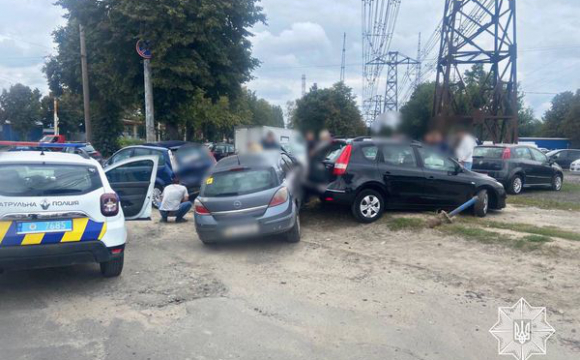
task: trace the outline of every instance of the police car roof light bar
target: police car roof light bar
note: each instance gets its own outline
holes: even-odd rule
[[[29,147],[52,148],[56,148],[60,149],[65,148],[80,148],[85,147],[85,144],[79,143],[51,143],[29,142],[5,141],[0,141],[0,146],[15,147]]]

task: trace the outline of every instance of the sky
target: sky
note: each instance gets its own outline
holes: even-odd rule
[[[268,19],[266,24],[259,24],[252,29],[253,54],[263,63],[254,73],[254,79],[247,85],[260,96],[273,103],[284,107],[287,101],[299,98],[301,94],[301,75],[306,75],[308,88],[315,82],[320,87],[328,87],[339,80],[343,34],[347,33],[346,56],[346,84],[354,89],[359,98],[362,91],[361,0],[262,0],[261,4]],[[549,106],[554,93],[580,88],[580,1],[576,0],[518,0],[518,78],[526,94],[525,102],[534,109],[538,118]],[[42,68],[45,56],[54,53],[51,32],[64,23],[62,10],[54,5],[52,0],[0,0],[0,89],[18,82],[40,89],[44,94],[48,91]],[[402,0],[397,24],[391,48],[413,57],[417,54],[418,33],[421,32],[424,42],[433,33],[443,14],[444,0]]]

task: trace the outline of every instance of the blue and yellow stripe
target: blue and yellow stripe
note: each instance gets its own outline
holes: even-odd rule
[[[95,222],[87,218],[73,219],[73,230],[68,232],[43,233],[33,234],[17,234],[17,223],[14,221],[0,221],[0,247],[41,245],[63,243],[102,240],[107,230],[106,223]]]

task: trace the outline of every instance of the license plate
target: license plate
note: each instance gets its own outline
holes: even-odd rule
[[[69,232],[73,230],[72,224],[72,220],[62,220],[60,221],[51,221],[29,222],[23,222],[17,223],[17,233],[20,234],[49,233],[60,232]]]
[[[224,230],[224,235],[229,238],[237,237],[241,237],[253,235],[258,233],[259,231],[259,227],[257,223],[255,224],[248,224],[232,226]]]

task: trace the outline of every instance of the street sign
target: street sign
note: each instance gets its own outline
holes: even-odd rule
[[[149,43],[148,41],[140,40],[136,42],[136,50],[137,52],[142,58],[147,59],[151,59],[152,56],[150,48]]]

